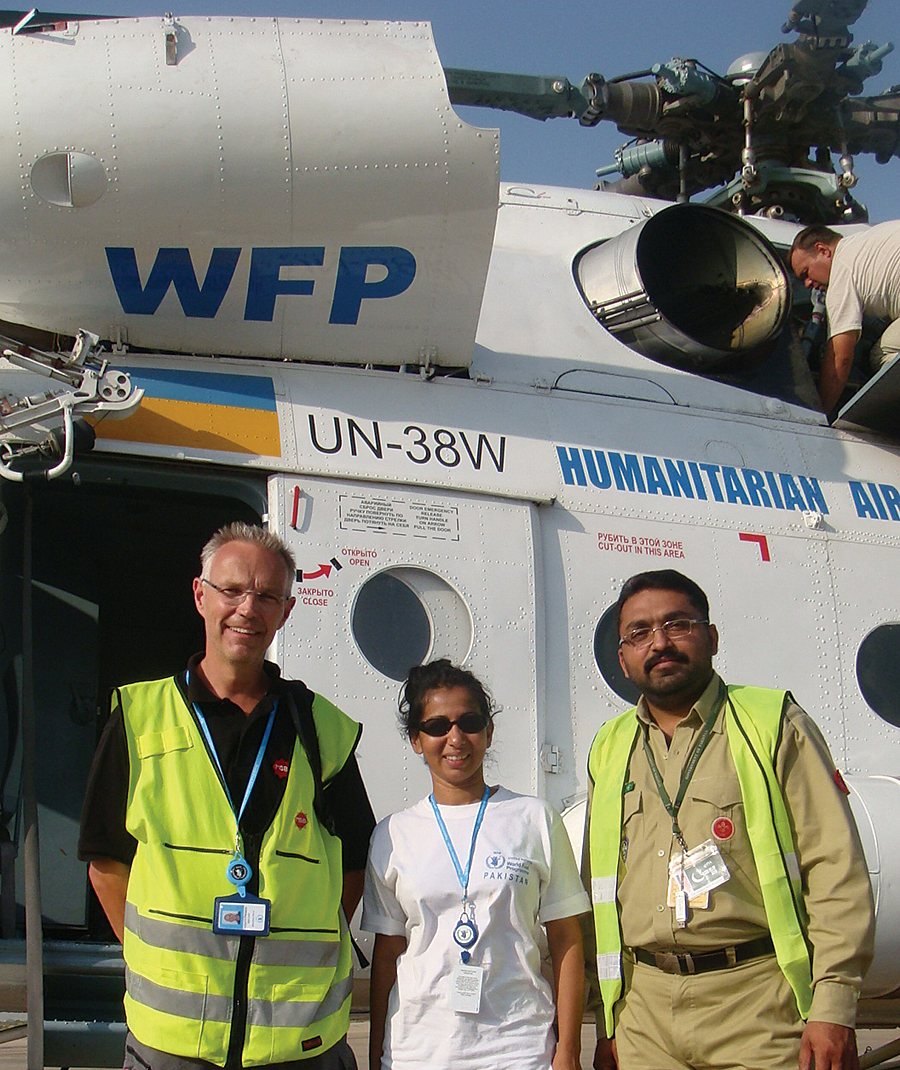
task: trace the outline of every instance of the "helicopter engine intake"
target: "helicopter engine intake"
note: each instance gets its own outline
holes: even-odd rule
[[[612,239],[587,249],[576,262],[576,274],[584,299],[599,322],[624,343],[644,355],[671,365],[699,371],[711,370],[755,350],[778,337],[790,312],[790,283],[776,251],[753,227],[730,214],[701,205],[683,204],[670,206]]]

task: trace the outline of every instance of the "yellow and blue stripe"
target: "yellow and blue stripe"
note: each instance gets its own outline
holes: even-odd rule
[[[281,444],[273,380],[268,377],[214,372],[132,367],[127,369],[134,384],[146,392],[137,411],[125,420],[101,420],[95,427],[97,438],[162,446],[281,457]]]

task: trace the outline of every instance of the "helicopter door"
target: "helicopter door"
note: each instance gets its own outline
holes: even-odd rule
[[[674,568],[696,580],[709,596],[712,622],[717,625],[721,643],[714,667],[727,682],[794,689],[797,699],[820,724],[839,762],[842,758],[844,725],[839,702],[830,684],[840,674],[835,646],[830,638],[836,632],[835,607],[828,585],[828,546],[817,532],[797,536],[751,529],[716,528],[659,519],[580,513],[575,524],[554,531],[549,522],[543,532],[548,574],[556,554],[563,561],[567,576],[584,577],[584,581],[548,585],[546,614],[554,633],[568,621],[569,647],[555,647],[548,665],[549,678],[566,682],[548,703],[555,719],[549,735],[576,756],[572,774],[567,766],[553,784],[565,793],[584,789],[585,766],[593,737],[601,724],[636,702],[638,691],[619,669],[616,600],[624,580],[641,571]],[[798,668],[815,664],[821,683],[817,691],[799,683]],[[568,719],[572,742],[566,738]]]
[[[893,360],[882,367],[841,409],[838,415],[838,419],[896,437],[900,434],[900,426],[897,415],[900,398],[900,361]]]
[[[114,462],[95,457],[79,459],[80,482],[60,481],[33,484],[33,532],[31,540],[35,711],[38,745],[34,760],[40,834],[44,932],[63,936],[105,935],[107,925],[88,891],[86,866],[77,857],[79,819],[87,778],[112,686],[167,675],[181,668],[189,655],[203,645],[202,623],[193,606],[190,581],[197,574],[199,549],[219,525],[237,518],[255,523],[266,506],[258,476],[222,476],[210,471],[201,477],[174,468]],[[23,486],[3,481],[0,491],[8,525],[0,538],[0,874],[4,860],[3,841],[19,845],[20,774],[22,763],[23,622],[22,591],[25,504]],[[15,867],[19,905],[24,901],[21,853]],[[0,923],[4,922],[3,903],[10,886],[0,881]]]
[[[525,793],[541,793],[543,776],[538,757],[543,734],[537,698],[542,682],[541,627],[535,600],[535,507],[531,504],[441,490],[274,475],[269,484],[271,525],[285,538],[297,558],[296,606],[279,637],[279,659],[289,677],[301,678],[365,725],[358,757],[378,817],[421,799],[431,787],[425,767],[397,731],[397,703],[401,685],[410,667],[441,656],[464,665],[484,681],[503,710],[489,755],[488,779]]]

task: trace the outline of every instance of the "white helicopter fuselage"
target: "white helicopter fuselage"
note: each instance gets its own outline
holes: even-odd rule
[[[0,192],[6,219],[0,319],[64,335],[84,326],[116,344],[108,359],[145,391],[139,410],[125,420],[99,419],[94,454],[78,462],[83,500],[103,509],[108,486],[149,504],[144,529],[159,545],[183,523],[184,502],[240,501],[284,537],[298,559],[297,603],[275,646],[279,664],[364,723],[360,765],[379,818],[425,795],[428,772],[395,730],[398,689],[409,666],[437,656],[463,662],[486,682],[500,706],[489,778],[567,809],[585,792],[588,747],[599,726],[628,705],[610,613],[623,580],[637,571],[673,567],[706,589],[722,641],[716,667],[727,681],[787,688],[819,723],[849,784],[878,900],[878,951],[867,991],[880,996],[900,988],[900,858],[887,833],[900,798],[900,706],[895,687],[900,628],[893,578],[900,559],[900,452],[891,438],[831,425],[812,405],[808,371],[796,390],[765,393],[731,367],[654,359],[606,330],[591,307],[587,252],[660,216],[664,203],[592,191],[497,183],[497,134],[460,123],[451,109],[427,26],[283,20],[184,19],[87,23],[46,34],[0,38],[0,99],[10,104],[18,148]],[[78,809],[42,801],[44,867],[62,875],[46,888],[44,916],[64,926],[84,924],[83,867],[73,856]],[[46,390],[40,379],[4,363],[0,394]],[[85,765],[96,727],[58,728]],[[691,248],[664,248],[671,279],[693,270]],[[783,250],[797,227],[763,220],[758,229]],[[74,99],[59,118],[49,104],[71,75]],[[130,568],[140,571],[148,542],[120,548]],[[63,525],[73,490],[55,510],[51,483],[43,501]],[[101,622],[114,593],[78,610]],[[134,613],[130,643],[146,642],[141,613]],[[47,577],[44,589],[61,601],[62,579]]]
[[[285,537],[298,559],[297,605],[278,641],[277,657],[288,674],[301,677],[364,721],[361,764],[379,816],[411,803],[427,791],[427,772],[396,732],[394,713],[400,680],[411,663],[440,655],[464,662],[487,681],[503,709],[493,750],[492,775],[515,790],[541,794],[562,809],[585,789],[587,751],[598,726],[625,706],[612,684],[617,667],[614,644],[601,659],[604,620],[624,579],[638,570],[673,567],[696,578],[709,594],[722,639],[717,668],[726,679],[790,689],[823,728],[839,765],[857,789],[861,822],[869,794],[878,795],[867,838],[876,884],[895,864],[878,828],[896,804],[897,781],[868,783],[871,777],[893,777],[900,766],[900,729],[870,707],[860,687],[860,652],[898,619],[891,577],[900,547],[900,462],[895,445],[830,428],[815,411],[653,362],[615,341],[594,320],[573,282],[572,262],[583,247],[638,220],[660,205],[635,203],[633,216],[609,215],[610,195],[503,187],[495,247],[467,378],[234,358],[122,353],[114,361],[146,394],[137,415],[98,423],[95,454],[207,471],[220,467],[266,481],[269,523]],[[864,671],[889,678],[895,665],[881,654]]]

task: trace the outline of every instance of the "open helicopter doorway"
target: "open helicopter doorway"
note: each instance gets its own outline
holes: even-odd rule
[[[191,580],[199,571],[198,551],[216,528],[235,519],[258,523],[265,510],[264,480],[132,463],[118,464],[94,458],[78,462],[80,485],[63,480],[32,485],[32,612],[34,699],[37,745],[34,760],[40,837],[42,914],[45,939],[105,939],[109,934],[106,921],[88,887],[85,865],[77,860],[78,827],[85,785],[96,743],[108,715],[108,694],[114,685],[176,673],[203,643],[202,623],[192,603]],[[3,708],[0,712],[0,769],[3,773],[1,837],[17,842],[22,755],[20,726],[23,662],[22,591],[25,494],[19,484],[3,484],[0,490],[9,521],[0,542],[0,621],[4,642],[0,651]],[[24,909],[22,863],[16,865],[15,932],[2,935],[21,935]]]

